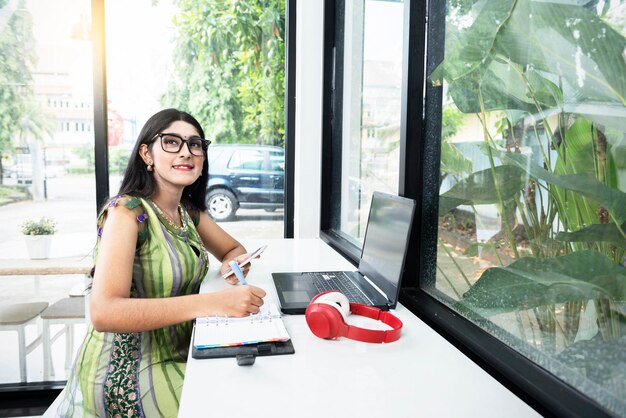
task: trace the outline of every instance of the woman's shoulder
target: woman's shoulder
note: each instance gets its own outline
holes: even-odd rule
[[[115,196],[108,201],[105,205],[101,211],[100,216],[105,215],[111,208],[122,207],[136,214],[137,219],[140,223],[144,221],[148,216],[145,210],[146,202],[143,198],[130,195],[124,194]]]
[[[139,197],[124,194],[115,196],[109,199],[100,212],[98,219],[98,225],[101,229],[105,222],[109,212],[113,208],[123,208],[129,211],[134,215],[139,227],[139,241],[141,242],[145,239],[146,231],[146,226],[144,221],[149,217],[144,208],[145,200]]]
[[[130,210],[135,210],[139,208],[143,207],[145,200],[139,197],[125,194],[121,194],[113,197],[108,201],[103,210],[107,210],[109,208],[118,206],[122,206]]]

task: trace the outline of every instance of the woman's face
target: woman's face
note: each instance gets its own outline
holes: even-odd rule
[[[175,121],[159,134],[175,134],[170,137],[166,136],[157,137],[149,150],[146,144],[141,146],[140,153],[146,165],[152,164],[153,174],[157,184],[166,183],[183,187],[193,184],[201,174],[205,156],[204,152],[197,145],[197,141],[184,142],[192,138],[200,138],[199,134],[193,125],[183,121]],[[184,140],[181,149],[176,151],[180,143],[180,139],[176,135]],[[190,152],[190,145],[194,152]]]

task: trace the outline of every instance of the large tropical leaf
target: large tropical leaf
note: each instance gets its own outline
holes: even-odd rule
[[[463,175],[472,171],[473,164],[471,160],[463,155],[459,149],[455,147],[450,141],[444,141],[441,145],[441,163],[440,170],[444,173],[451,174],[457,176]]]
[[[581,251],[554,258],[537,258],[531,257],[519,259],[506,267],[496,267],[487,269],[478,280],[462,297],[456,308],[466,309],[487,317],[498,313],[530,309],[535,307],[577,300],[589,300],[607,297],[616,300],[626,300],[626,268],[616,264],[603,254],[593,251]]]
[[[622,224],[621,229],[622,233],[613,222],[608,224],[594,224],[573,232],[560,232],[556,235],[555,239],[560,241],[579,242],[593,243],[602,242],[610,243],[622,248],[626,249],[626,239],[623,234],[626,229],[626,223]]]
[[[461,78],[450,84],[448,91],[458,109],[465,113],[479,113],[482,109],[486,111],[508,109],[515,109],[527,112],[537,112],[537,105],[529,98],[522,80],[518,74],[505,64],[492,62],[487,68],[482,66]]]
[[[599,137],[603,135],[590,121],[582,117],[578,117],[574,123],[565,133],[563,140],[559,146],[559,156],[554,167],[554,173],[559,175],[578,174],[586,173],[595,177],[600,176],[600,182],[611,188],[618,188],[616,167],[613,161],[612,155],[607,148],[602,153],[598,149]],[[565,203],[563,208],[567,216],[569,229],[576,230],[592,223],[599,223],[598,212],[599,201],[590,202],[581,194],[568,192],[568,190],[560,187],[554,187],[552,191]]]
[[[458,80],[479,69],[480,66],[492,59],[493,44],[502,26],[511,14],[515,6],[516,0],[508,0],[494,1],[480,0],[474,6],[472,12],[476,17],[469,28],[457,32],[455,27],[448,27],[446,37],[446,58],[433,72],[430,76],[431,82],[440,83],[445,78],[449,83]],[[447,35],[451,29],[453,34]]]
[[[477,113],[481,110],[478,98],[482,96],[485,110],[508,109],[530,110],[528,105],[530,98],[547,107],[555,99],[557,103],[565,96],[569,102],[596,102],[626,104],[626,63],[622,55],[626,45],[626,39],[590,10],[584,7],[526,0],[478,1],[472,11],[476,16],[471,26],[454,34],[454,43],[446,44],[447,56],[428,78],[437,86],[445,79],[449,84],[449,91],[459,109],[465,112]],[[528,86],[528,100],[520,100],[519,88],[526,82],[517,74],[504,72],[499,68],[504,62],[516,69],[523,69]],[[562,80],[566,95],[555,90],[557,80]],[[537,76],[547,80],[541,82]]]
[[[505,153],[492,148],[491,152],[500,159],[504,164],[513,164],[526,172],[533,178],[541,180],[579,194],[593,200],[601,205],[609,211],[618,224],[620,224],[626,221],[626,193],[614,188],[607,187],[606,185],[598,181],[593,175],[585,173],[581,174],[559,175],[551,173],[546,170],[535,163],[526,155],[515,153]]]
[[[493,171],[489,169],[484,170],[473,173],[453,186],[452,188],[440,196],[439,209],[439,214],[442,215],[462,204],[470,204],[475,205],[499,203],[501,200],[506,201],[512,198],[525,186],[528,177],[522,170],[515,166],[511,165],[496,166]],[[498,197],[498,190],[500,194]]]

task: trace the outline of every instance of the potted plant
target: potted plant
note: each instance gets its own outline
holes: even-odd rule
[[[51,238],[56,231],[56,222],[52,219],[44,216],[38,220],[34,220],[32,219],[24,221],[21,226],[21,231],[25,238],[28,252],[31,259],[44,259],[49,258]]]

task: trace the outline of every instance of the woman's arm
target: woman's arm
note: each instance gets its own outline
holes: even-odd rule
[[[203,294],[161,298],[130,298],[130,292],[133,265],[138,229],[137,221],[133,212],[124,207],[118,206],[109,209],[107,218],[104,224],[98,250],[97,266],[92,287],[90,310],[92,323],[98,331],[121,332],[140,332],[164,327],[191,320],[197,317],[218,315],[241,316],[257,312],[263,303],[264,291],[256,286],[238,286],[219,292]]]

